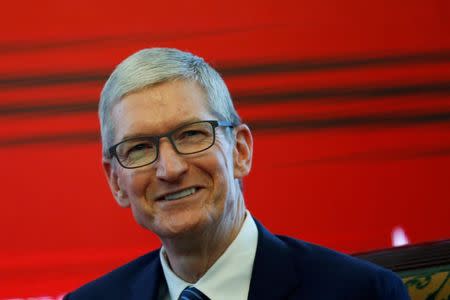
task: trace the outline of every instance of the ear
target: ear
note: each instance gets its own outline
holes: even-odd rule
[[[248,175],[251,169],[252,162],[253,146],[253,140],[251,132],[249,128],[246,124],[242,124],[234,127],[235,133],[235,144],[233,156],[234,156],[234,178],[241,179],[247,175]]]
[[[110,188],[115,199],[120,206],[126,208],[130,206],[130,202],[129,201],[128,196],[125,191],[121,188],[116,168],[117,168],[110,159],[107,159],[103,158],[102,162],[103,168],[109,184]]]

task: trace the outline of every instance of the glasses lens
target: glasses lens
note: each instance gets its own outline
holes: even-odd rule
[[[172,134],[172,138],[178,151],[181,153],[186,154],[197,152],[204,150],[208,148],[213,144],[214,140],[214,129],[212,125],[208,122],[198,122],[196,123],[187,125],[182,127],[177,130]]]
[[[130,168],[142,166],[150,163],[156,159],[157,153],[157,148],[155,140],[145,139],[133,139],[119,144],[116,150],[118,158],[123,165]]]

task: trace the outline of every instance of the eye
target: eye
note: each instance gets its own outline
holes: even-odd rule
[[[125,144],[123,150],[123,155],[121,155],[121,159],[125,162],[130,163],[137,162],[148,158],[153,156],[156,152],[156,148],[155,144],[149,141],[136,141],[130,142]]]
[[[121,164],[125,167],[136,168],[150,163],[156,159],[157,155],[157,147],[158,139],[151,137],[140,138],[132,139],[124,141],[117,146],[116,151],[117,158]]]
[[[181,136],[179,137],[192,137],[200,135],[203,135],[204,133],[200,131],[196,130],[190,130],[182,132]]]
[[[203,131],[199,130],[186,130],[181,132],[176,136],[176,140],[180,142],[185,141],[197,141],[205,138],[206,135],[207,137],[207,133]]]
[[[133,153],[149,150],[153,149],[154,147],[155,146],[151,143],[139,143],[141,144],[137,144],[130,147],[127,152],[127,155],[129,155]]]

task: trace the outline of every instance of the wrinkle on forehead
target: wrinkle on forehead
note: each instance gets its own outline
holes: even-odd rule
[[[191,120],[194,121],[214,116],[209,111],[206,93],[196,82],[190,81],[174,81],[157,85],[126,96],[113,107],[112,116],[116,122],[116,139],[123,140],[125,136],[134,135],[156,135],[161,134]]]

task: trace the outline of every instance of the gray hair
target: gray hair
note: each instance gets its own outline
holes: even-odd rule
[[[124,97],[129,94],[137,92],[160,83],[179,79],[190,80],[194,80],[203,88],[207,95],[207,104],[211,112],[223,120],[229,121],[235,124],[241,124],[240,118],[234,107],[227,87],[220,75],[207,63],[200,57],[196,56],[191,53],[169,48],[152,48],[139,51],[128,57],[117,66],[108,79],[103,88],[101,95],[99,106],[99,113],[103,151],[103,157],[111,159],[108,149],[114,143],[115,125],[111,119],[111,114],[113,106]]]

